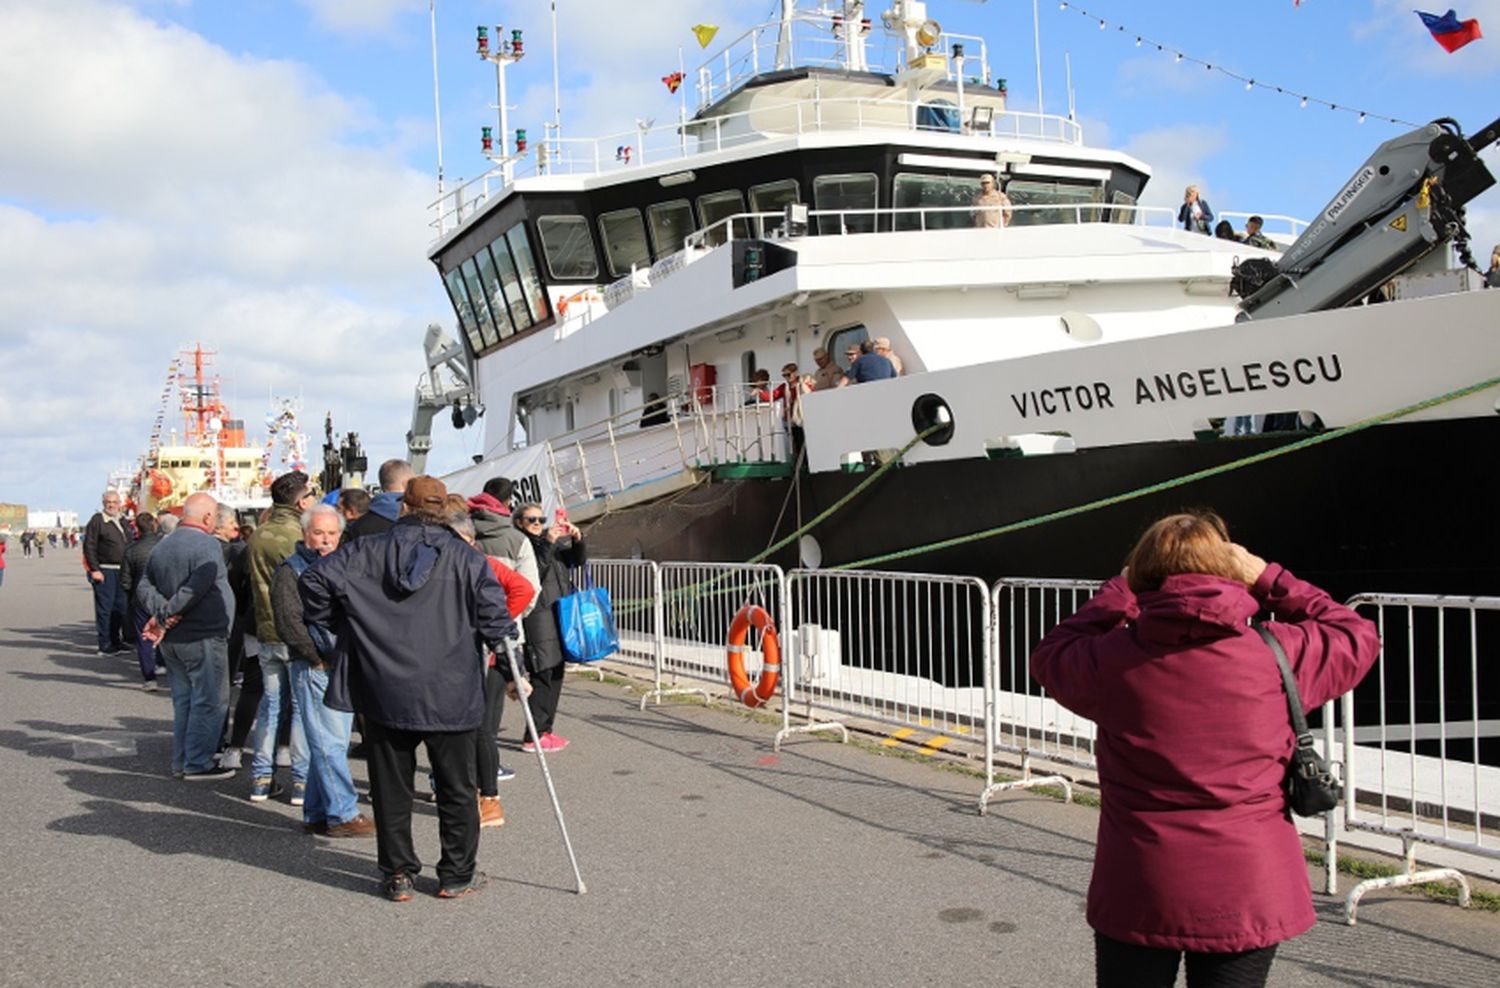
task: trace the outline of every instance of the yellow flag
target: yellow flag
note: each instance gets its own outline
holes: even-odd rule
[[[692,30],[701,48],[706,48],[712,41],[718,30],[718,25],[698,24],[693,26]]]

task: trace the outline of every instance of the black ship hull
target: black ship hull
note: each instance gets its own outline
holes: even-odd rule
[[[1185,508],[1213,508],[1226,518],[1234,539],[1342,598],[1360,592],[1500,594],[1500,529],[1490,512],[1500,495],[1500,420],[1495,418],[1396,424],[1377,427],[1198,481],[1026,529],[878,564],[872,568],[978,576],[988,582],[1005,576],[1104,578],[1118,571],[1135,538],[1155,518]],[[1116,446],[1053,455],[930,463],[893,468],[810,532],[821,548],[823,567],[838,566],[1014,523],[1216,467],[1306,438],[1302,433],[1228,439]],[[743,562],[848,494],[865,475],[828,473],[791,478],[716,481],[666,499],[612,513],[588,527],[591,554],[600,557]],[[799,564],[795,544],[769,559],[789,568]]]

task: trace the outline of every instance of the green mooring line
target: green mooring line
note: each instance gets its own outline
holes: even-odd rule
[[[1500,377],[1493,378],[1354,423],[1223,464],[1119,494],[989,529],[847,563],[830,566],[827,570],[846,570],[886,563],[1022,530],[1147,496],[1266,461],[1324,443],[1489,389],[1500,383]],[[920,435],[905,447],[903,453],[921,439]],[[822,520],[829,512],[825,512],[807,526]]]

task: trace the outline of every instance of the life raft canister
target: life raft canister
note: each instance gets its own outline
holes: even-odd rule
[[[750,708],[756,708],[766,703],[774,696],[780,669],[779,642],[776,629],[768,612],[758,605],[746,604],[735,616],[730,626],[727,654],[730,683],[735,694]],[[752,627],[761,632],[763,659],[762,669],[756,683],[751,683],[745,669],[746,640]]]

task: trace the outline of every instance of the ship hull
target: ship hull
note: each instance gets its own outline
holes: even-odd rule
[[[1500,594],[1500,530],[1489,513],[1500,492],[1494,451],[1500,444],[1500,417],[1384,425],[1187,484],[1012,532],[876,564],[870,568],[969,575],[989,581],[1008,576],[1102,578],[1119,571],[1123,558],[1142,529],[1158,516],[1185,508],[1213,508],[1225,517],[1236,540],[1343,598],[1359,592]],[[1051,512],[1121,495],[1295,442],[1304,435],[1284,434],[1197,442],[1164,442],[1092,448],[1059,455],[935,462],[893,468],[812,530],[825,567],[843,565],[1032,519]],[[744,561],[852,492],[865,474],[826,473],[790,478],[717,481],[668,499],[611,513],[588,528],[591,553],[598,557],[717,561]],[[788,567],[799,565],[795,545],[769,559]]]

